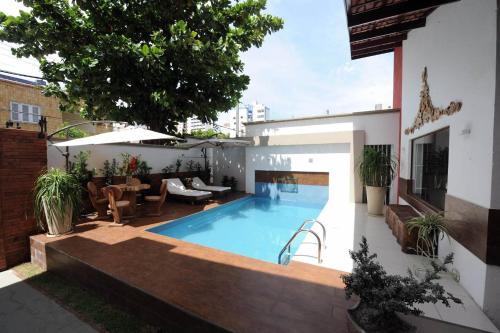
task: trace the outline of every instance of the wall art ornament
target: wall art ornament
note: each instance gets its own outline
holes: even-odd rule
[[[427,80],[427,67],[425,67],[422,76],[422,89],[420,93],[420,102],[419,109],[412,126],[404,130],[406,135],[414,133],[414,131],[422,127],[425,123],[437,121],[441,116],[447,115],[451,115],[455,113],[460,111],[462,106],[462,102],[458,101],[454,101],[450,102],[449,106],[445,108],[439,108],[433,106],[429,91],[430,91],[429,86]]]

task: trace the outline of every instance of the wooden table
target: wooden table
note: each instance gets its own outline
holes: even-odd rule
[[[119,184],[115,186],[118,186],[123,192],[123,196],[121,200],[126,200],[130,202],[129,207],[124,209],[123,212],[124,218],[132,218],[136,216],[137,205],[136,200],[136,196],[137,192],[143,190],[150,189],[150,185],[148,184],[131,185],[123,184]]]

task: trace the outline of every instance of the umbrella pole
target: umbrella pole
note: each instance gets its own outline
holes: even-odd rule
[[[66,146],[65,153],[63,154],[65,158],[65,164],[66,172],[69,172],[69,148],[70,147]]]

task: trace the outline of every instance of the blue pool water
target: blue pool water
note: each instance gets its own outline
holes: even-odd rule
[[[266,197],[250,196],[212,209],[181,218],[170,223],[151,228],[148,231],[194,243],[274,263],[278,263],[278,254],[293,234],[306,219],[317,218],[325,202],[318,203],[274,200]],[[304,234],[297,238],[292,249],[292,256],[306,235]]]

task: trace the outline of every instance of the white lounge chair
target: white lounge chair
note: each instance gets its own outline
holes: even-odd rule
[[[195,190],[186,189],[184,185],[179,178],[173,178],[169,179],[163,179],[162,182],[167,182],[167,190],[170,196],[188,200],[192,203],[202,201],[212,197],[212,193],[211,192]]]
[[[197,190],[205,191],[209,191],[215,194],[223,194],[227,193],[231,191],[231,187],[215,186],[211,186],[207,185],[198,177],[194,177],[192,180],[192,187]]]

